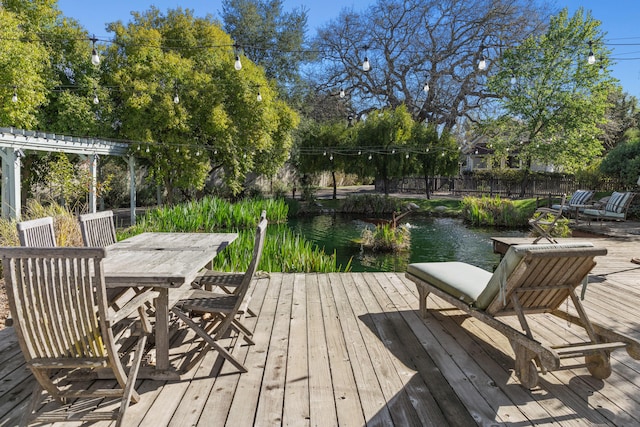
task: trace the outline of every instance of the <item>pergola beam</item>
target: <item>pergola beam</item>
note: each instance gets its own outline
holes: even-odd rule
[[[126,156],[129,150],[129,143],[101,139],[72,137],[63,135],[12,128],[0,128],[0,156],[2,160],[2,217],[20,219],[21,213],[21,196],[20,192],[21,176],[21,164],[20,159],[26,150],[33,151],[58,152],[77,154],[89,159],[92,178],[92,184],[89,207],[90,212],[96,212],[97,161],[100,155],[121,156]],[[135,162],[132,156],[128,158],[130,181],[131,223],[135,224]]]

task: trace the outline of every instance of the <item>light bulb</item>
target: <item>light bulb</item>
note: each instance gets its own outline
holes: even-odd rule
[[[341,88],[339,94],[340,98],[344,98],[345,97],[345,93],[344,89]]]
[[[430,88],[428,83],[425,83],[423,89],[424,92],[427,93],[429,92]]]
[[[93,65],[98,66],[100,63],[100,58],[95,48],[92,49],[91,61]]]
[[[483,70],[485,70],[487,65],[486,64],[486,59],[484,55],[482,55],[480,60],[478,64],[478,69],[482,71]]]
[[[178,93],[177,92],[174,96],[173,101],[175,104],[178,104],[180,101]]]
[[[333,155],[331,154],[329,158],[330,161],[334,160],[333,159]]]
[[[18,101],[18,99],[17,90],[15,86],[14,89],[13,95],[11,99],[14,103]]]
[[[370,70],[370,63],[368,57],[365,56],[364,61],[362,65],[362,70],[366,72]]]
[[[370,154],[369,153],[368,160],[371,160],[372,159],[372,155]]]
[[[409,159],[409,155],[408,152],[405,156],[406,159]]]
[[[236,55],[234,66],[235,70],[239,71],[240,70],[242,69],[242,66],[239,55]]]
[[[198,149],[195,154],[196,156],[200,156],[200,152]]]
[[[257,100],[258,102],[262,102],[263,99],[261,94],[259,91],[257,95]]]
[[[148,153],[150,152],[150,150],[148,146],[147,145],[145,152]]]
[[[510,79],[510,83],[511,85],[515,85],[517,80],[516,79],[515,75],[512,75]]]
[[[588,64],[592,65],[593,64],[596,62],[596,59],[594,54],[593,51],[590,51],[589,53],[588,60]]]
[[[95,94],[94,92],[93,103],[97,105],[100,102],[98,97],[96,92]]]

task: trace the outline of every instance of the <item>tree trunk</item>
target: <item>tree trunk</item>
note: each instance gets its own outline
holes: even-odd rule
[[[331,172],[333,188],[333,200],[336,200],[337,198],[337,187],[335,171],[333,169]]]
[[[521,199],[525,197],[526,193],[526,190],[529,184],[530,178],[531,159],[529,158],[526,162],[526,166],[521,183],[521,188],[519,196]]]

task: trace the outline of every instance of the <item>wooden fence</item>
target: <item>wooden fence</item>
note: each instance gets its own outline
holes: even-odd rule
[[[470,175],[469,176],[447,177],[431,177],[427,179],[416,177],[394,178],[388,181],[388,193],[406,193],[425,194],[428,182],[430,193],[455,195],[496,196],[516,198],[521,195],[522,183],[518,181],[495,178],[487,178],[483,179]],[[536,197],[559,196],[563,194],[569,195],[579,189],[590,189],[600,192],[621,191],[627,189],[616,180],[609,179],[601,180],[595,185],[591,183],[583,183],[572,178],[545,176],[531,176],[524,192],[524,197]],[[376,191],[384,192],[384,182],[380,179],[375,180]]]

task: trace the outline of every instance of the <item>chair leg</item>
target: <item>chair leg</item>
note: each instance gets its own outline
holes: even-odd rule
[[[127,408],[131,402],[136,403],[139,401],[140,396],[134,389],[136,380],[144,352],[147,336],[143,335],[139,340],[128,376],[126,385],[123,391],[123,396],[121,402],[120,408],[116,422],[116,427],[121,427]]]
[[[249,371],[223,347],[219,344],[207,333],[200,327],[182,311],[174,307],[172,310],[175,314],[197,334],[204,340],[224,358],[227,360],[239,370],[244,373]]]

